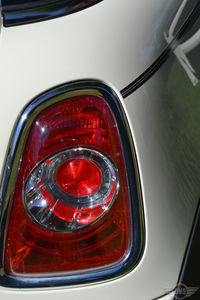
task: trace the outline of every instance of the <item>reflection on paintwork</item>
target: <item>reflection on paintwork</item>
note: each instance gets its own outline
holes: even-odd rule
[[[200,41],[200,33],[197,29],[200,25],[200,20],[188,34],[186,40],[176,48],[175,53],[152,79],[148,83],[145,88],[151,100],[157,107],[159,114],[155,116],[158,121],[161,138],[162,151],[165,153],[166,169],[162,171],[167,174],[167,177],[173,179],[174,199],[174,208],[173,217],[178,219],[179,215],[185,216],[185,222],[193,220],[194,215],[200,194],[200,187],[199,183],[200,173],[200,85],[197,72],[191,73],[191,67],[193,71],[199,65],[200,55],[199,47]],[[185,55],[190,52],[190,56],[191,64],[189,60],[182,62],[183,56],[179,56],[182,50]],[[180,233],[185,236],[184,226],[180,224]],[[199,51],[194,51],[197,47]]]
[[[143,50],[141,52],[141,62],[145,61],[148,62],[151,57],[154,56],[159,55],[174,38],[183,25],[186,20],[197,4],[199,0],[194,0],[190,1],[186,0],[167,0],[163,3],[162,1],[158,0],[157,7],[156,5],[157,11],[157,17],[153,25],[149,30],[148,36],[146,37],[146,41],[144,44]],[[165,36],[165,32],[168,32],[169,37],[170,38],[166,40]]]
[[[169,0],[164,2],[158,1],[158,6],[157,8],[158,12],[158,16],[156,21],[153,25],[146,40],[143,50],[141,54],[141,60],[144,61],[142,60],[148,61],[151,57],[152,54],[156,51],[160,52],[161,51],[167,46],[166,42],[163,38],[163,32],[168,28],[170,23],[169,22],[173,20],[173,17],[176,12],[180,6],[182,1],[183,0],[179,0],[175,2],[173,0]]]
[[[61,0],[49,2],[49,1],[43,2],[37,1],[28,3],[23,3],[23,0],[16,3],[12,0],[10,1],[2,1],[2,12],[4,19],[4,26],[12,26],[25,24],[33,22],[45,20],[70,14],[89,7],[90,6],[98,3],[103,0],[64,0],[66,1]],[[12,4],[15,3],[15,5]]]
[[[144,199],[144,205],[147,228],[146,254],[150,261],[154,276],[163,290],[163,295],[168,287],[172,289],[176,286],[183,260],[200,195],[200,186],[199,182],[200,172],[200,82],[195,87],[175,55],[171,53],[170,57],[150,80],[128,97],[125,101],[125,107],[130,123],[135,144],[141,178],[141,182]],[[188,57],[194,69],[199,70],[200,50],[196,51],[199,45],[190,52]],[[200,20],[187,34],[182,43],[191,38],[200,27]],[[167,271],[170,275],[171,284],[165,277]]]
[[[174,53],[182,66],[187,74],[189,78],[194,86],[198,84],[199,80],[197,76],[196,72],[187,56],[187,54],[196,48],[200,43],[200,29],[197,30],[197,31],[184,42],[180,44],[174,49]],[[177,13],[169,29],[168,33],[164,33],[165,38],[169,45],[174,39],[175,37],[175,29],[179,20],[188,1],[184,0]]]

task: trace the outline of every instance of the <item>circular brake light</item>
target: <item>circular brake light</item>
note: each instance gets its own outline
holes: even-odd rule
[[[41,162],[37,166],[29,175],[24,185],[23,198],[24,206],[28,214],[33,221],[42,227],[50,231],[62,232],[72,232],[94,223],[108,211],[116,196],[119,184],[117,168],[111,160],[101,152],[89,148],[79,147],[77,148],[70,148],[52,155]]]
[[[100,170],[97,165],[93,162],[87,159],[83,158],[76,158],[65,161],[63,164],[61,164],[57,171],[56,177],[57,183],[63,191],[71,195],[76,196],[85,196],[89,195],[93,193],[100,187],[102,179],[102,175]]]

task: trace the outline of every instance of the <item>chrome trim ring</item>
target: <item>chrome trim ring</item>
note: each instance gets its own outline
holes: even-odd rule
[[[111,207],[115,199],[118,192],[119,186],[118,170],[112,161],[101,152],[90,148],[82,147],[78,147],[76,148],[72,148],[57,152],[56,154],[46,157],[43,161],[38,164],[29,175],[25,183],[22,195],[22,197],[25,209],[30,218],[41,227],[42,227],[49,231],[53,231],[63,233],[70,233],[84,228],[96,222],[106,214]],[[57,183],[56,178],[56,174],[59,167],[64,163],[69,160],[78,158],[87,159],[95,164],[101,172],[102,176],[102,180],[99,188],[94,192],[86,196],[74,196],[61,189]],[[75,213],[72,223],[60,219],[54,215],[53,210],[48,209],[50,205],[46,205],[46,202],[41,193],[39,184],[42,180],[46,190],[52,196],[54,203],[60,202],[67,206],[70,206],[82,211],[83,208],[92,208],[102,205],[102,213],[94,220],[86,225],[79,224]],[[113,182],[115,182],[115,189],[111,199],[106,203],[107,198],[109,197],[113,188]],[[57,223],[60,227],[55,227],[56,221],[59,219]],[[46,165],[46,160],[50,160],[52,161]]]

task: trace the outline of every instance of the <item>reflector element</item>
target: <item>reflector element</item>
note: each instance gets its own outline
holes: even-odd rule
[[[85,196],[89,195],[93,193],[100,187],[102,179],[102,175],[98,167],[94,163],[89,160],[81,158],[74,159],[68,160],[59,167],[57,171],[56,178],[57,184],[67,193],[74,196]]]
[[[97,221],[111,206],[119,186],[117,169],[108,157],[93,149],[84,148],[80,148],[67,149],[49,157],[42,162],[38,164],[36,168],[30,173],[24,187],[23,199],[25,208],[32,220],[42,227],[50,231],[63,232],[72,232],[85,226]]]

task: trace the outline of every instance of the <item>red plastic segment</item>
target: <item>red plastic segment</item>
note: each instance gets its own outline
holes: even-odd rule
[[[93,193],[100,187],[102,179],[102,175],[100,170],[94,163],[86,159],[79,158],[75,159],[68,160],[59,167],[56,174],[56,179],[59,186],[67,193],[74,196],[87,196]]]

